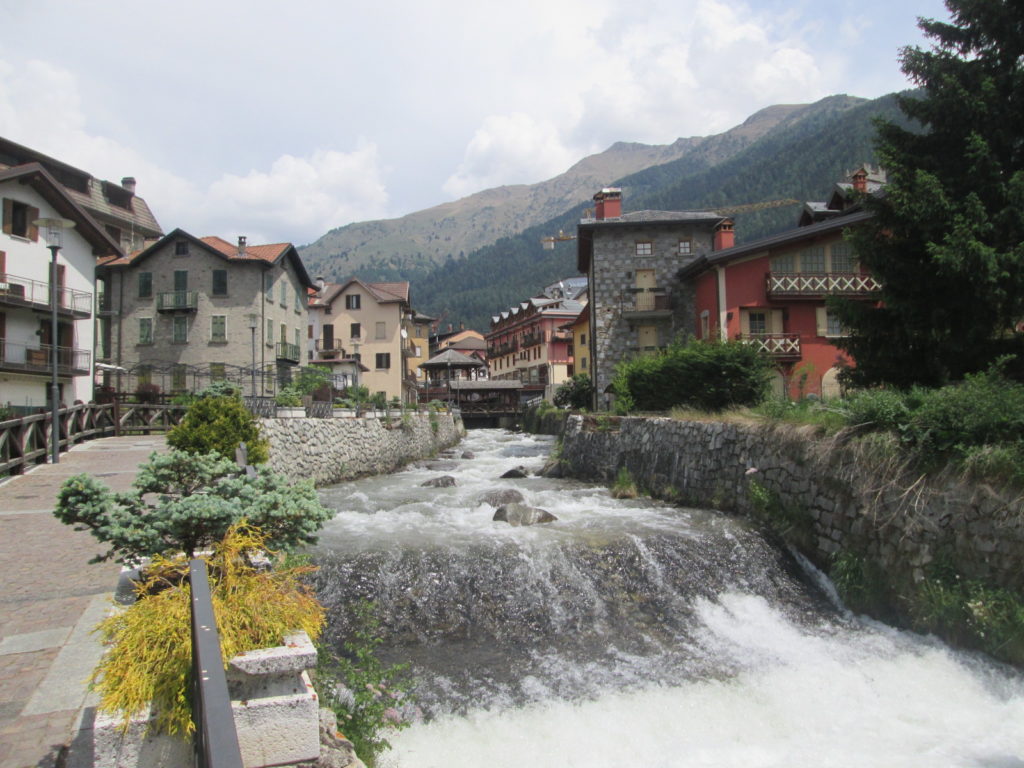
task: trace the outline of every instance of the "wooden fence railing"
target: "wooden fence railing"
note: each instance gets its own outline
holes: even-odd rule
[[[108,404],[81,404],[60,409],[58,413],[59,445],[61,452],[67,451],[75,444],[89,439],[130,434],[148,434],[164,432],[179,423],[186,410],[185,406],[162,404],[123,403],[116,401]],[[0,474],[20,474],[33,464],[46,461],[52,446],[52,415],[48,412],[29,415],[0,422]]]

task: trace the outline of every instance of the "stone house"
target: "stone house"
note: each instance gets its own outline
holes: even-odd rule
[[[178,228],[143,250],[102,261],[96,270],[101,282],[101,358],[116,370],[108,376],[119,391],[152,382],[165,391],[195,390],[217,379],[234,380],[249,394],[271,394],[290,380],[292,368],[306,364],[307,292],[313,285],[292,243],[250,245],[240,236],[236,245],[217,237],[196,237]]]
[[[97,258],[121,256],[121,250],[110,234],[89,215],[46,168],[36,162],[0,169],[0,200],[2,204],[2,233],[0,237],[0,404],[27,411],[49,406],[50,400],[54,344],[56,348],[59,402],[64,405],[93,399],[94,287]],[[75,226],[61,231],[60,248],[54,259],[49,233],[34,222],[47,218],[65,219]],[[56,288],[57,330],[54,339],[51,289]]]
[[[693,334],[692,303],[687,293],[673,291],[679,269],[705,253],[732,246],[734,236],[732,219],[710,211],[641,211],[622,214],[621,189],[605,188],[594,196],[595,208],[593,217],[581,220],[577,228],[577,267],[588,276],[588,298],[590,330],[586,351],[576,349],[577,356],[590,358],[589,372],[577,367],[578,373],[589,373],[596,390],[597,407],[607,406],[606,390],[613,378],[615,365],[628,356],[664,349],[677,335]]]

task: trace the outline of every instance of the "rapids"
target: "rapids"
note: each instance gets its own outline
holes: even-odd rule
[[[386,662],[411,661],[422,720],[389,738],[395,748],[378,762],[386,766],[625,766],[977,766],[981,768],[1024,767],[1024,677],[983,657],[951,650],[934,639],[902,632],[850,615],[837,605],[826,580],[767,542],[744,521],[710,511],[680,508],[645,499],[616,501],[601,487],[568,480],[497,478],[511,467],[539,468],[552,446],[552,438],[473,430],[454,453],[475,453],[474,459],[437,459],[399,472],[322,489],[322,501],[337,511],[315,549],[317,592],[329,611],[328,639],[336,642],[349,630],[347,606],[364,596],[375,601],[382,624]],[[550,525],[516,528],[490,520],[495,510],[479,498],[496,488],[517,488],[530,505],[547,509],[560,519]],[[420,483],[447,473],[458,479],[455,488],[423,488]]]

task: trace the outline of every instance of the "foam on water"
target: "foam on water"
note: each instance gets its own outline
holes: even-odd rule
[[[321,492],[326,504],[338,510],[316,549],[318,592],[329,611],[329,638],[344,638],[352,601],[371,597],[380,608],[386,661],[411,661],[427,720],[389,737],[395,749],[380,761],[384,766],[588,766],[976,766],[980,768],[1024,768],[1024,685],[1019,674],[979,657],[950,651],[942,643],[851,616],[837,607],[833,588],[825,577],[769,545],[741,519],[644,500],[613,500],[604,489],[573,481],[497,479],[515,465],[539,468],[553,440],[484,430],[474,431],[459,449],[473,451],[476,458],[421,465],[393,475],[344,484]],[[520,489],[528,504],[549,510],[560,519],[552,525],[517,528],[491,521],[495,509],[479,500],[484,493],[501,488]],[[446,473],[458,479],[455,488],[423,488],[420,483]]]

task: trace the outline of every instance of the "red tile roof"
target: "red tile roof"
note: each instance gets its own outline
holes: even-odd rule
[[[233,244],[217,236],[206,236],[198,239],[231,259],[245,260],[252,259],[274,263],[290,245],[290,243],[282,243],[259,245],[247,245],[244,255],[239,254],[237,244]]]

